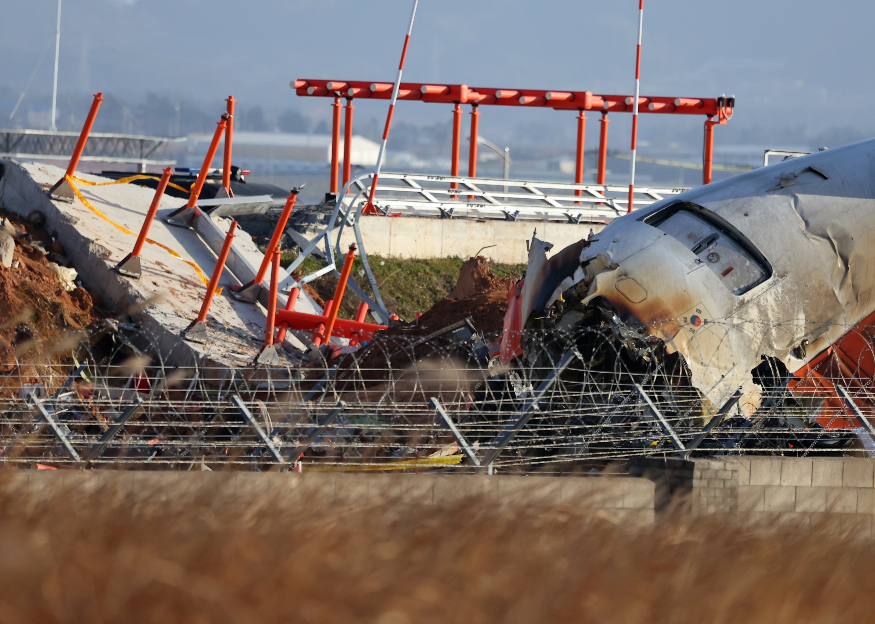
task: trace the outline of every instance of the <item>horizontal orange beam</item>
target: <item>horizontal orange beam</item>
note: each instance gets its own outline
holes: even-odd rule
[[[275,323],[276,327],[303,331],[311,333],[319,330],[321,326],[326,326],[329,320],[327,315],[318,315],[286,310],[277,310],[275,316]],[[347,319],[337,318],[331,332],[332,336],[344,338],[352,338],[362,341],[370,341],[377,331],[386,330],[385,326]]]
[[[471,87],[461,85],[402,83],[399,89],[399,99],[439,103],[461,103],[483,105],[540,107],[561,110],[588,110],[632,113],[633,96],[615,95],[600,95],[587,91],[557,91],[522,89],[502,89]],[[300,97],[333,97],[337,96],[353,98],[390,99],[393,87],[393,83],[371,83],[363,81],[346,81],[299,79],[290,83]],[[717,98],[687,98],[659,96],[644,96],[639,99],[638,113],[678,114],[720,116],[722,111]],[[723,112],[727,114],[731,113],[731,107],[725,106]]]

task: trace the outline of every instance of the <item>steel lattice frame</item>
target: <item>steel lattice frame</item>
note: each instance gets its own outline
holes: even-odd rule
[[[171,162],[166,160],[151,160],[157,151],[167,144],[184,141],[184,138],[170,138],[104,133],[91,133],[83,153],[82,160],[116,162],[146,162],[152,164]],[[80,133],[70,132],[55,132],[31,130],[0,130],[0,157],[27,159],[51,158],[68,159],[73,153]]]

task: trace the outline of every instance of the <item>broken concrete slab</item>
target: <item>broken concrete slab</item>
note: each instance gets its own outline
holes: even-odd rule
[[[262,345],[266,313],[262,306],[236,302],[226,293],[215,298],[208,317],[211,339],[207,344],[187,343],[179,337],[196,317],[206,288],[192,265],[196,265],[207,276],[211,274],[217,255],[196,232],[167,226],[160,218],[184,204],[184,200],[166,196],[148,237],[160,244],[146,244],[142,252],[143,276],[137,280],[121,276],[112,270],[131,250],[153,196],[153,190],[132,185],[79,186],[83,197],[94,207],[94,212],[77,199],[71,203],[52,201],[45,193],[63,173],[61,169],[47,165],[6,161],[0,184],[0,206],[25,217],[37,210],[45,217],[45,228],[62,243],[84,284],[101,296],[108,305],[119,311],[134,311],[132,315],[152,340],[167,364],[182,365],[207,360],[218,366],[237,367],[252,363]],[[248,235],[241,232],[235,241],[238,252],[250,266],[259,264],[262,256]],[[219,286],[239,285],[242,281],[230,271],[225,271]],[[305,345],[289,331],[286,339],[301,351]],[[226,232],[232,221],[217,218],[216,228]],[[305,298],[299,298],[302,312],[316,307]],[[98,176],[82,175],[83,180],[98,183],[109,181]]]

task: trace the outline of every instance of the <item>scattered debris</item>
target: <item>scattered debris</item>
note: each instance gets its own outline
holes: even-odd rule
[[[0,265],[6,268],[11,268],[13,260],[15,245],[14,239],[5,231],[0,231]]]
[[[54,262],[48,262],[47,266],[57,274],[63,286],[67,292],[73,292],[77,287],[75,281],[78,275],[77,271],[74,269],[60,266]]]

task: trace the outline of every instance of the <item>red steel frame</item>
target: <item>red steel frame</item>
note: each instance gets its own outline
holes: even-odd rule
[[[461,138],[461,128],[462,116],[461,105],[458,101],[454,103],[453,118],[452,153],[451,164],[451,176],[456,177],[459,175],[459,162]],[[454,189],[458,188],[458,183],[453,182],[450,187]],[[453,194],[452,198],[457,197]]]
[[[347,103],[345,107],[344,138],[343,174],[341,187],[345,187],[350,178],[351,168],[351,151],[352,137],[353,111],[352,98],[346,98]]]
[[[584,166],[584,150],[586,122],[587,118],[583,109],[580,109],[578,119],[576,156],[575,171],[575,184],[582,184],[583,180]],[[582,190],[575,190],[575,196],[582,196]]]
[[[601,111],[597,184],[605,184],[607,148],[608,113],[634,113],[633,96],[594,94],[589,91],[561,91],[522,89],[499,89],[443,84],[401,83],[396,99],[436,103],[453,104],[453,150],[451,162],[451,175],[458,176],[459,166],[461,122],[461,104],[472,105],[472,129],[469,153],[469,177],[476,176],[476,163],[471,166],[470,155],[477,153],[476,141],[477,119],[480,105],[511,106],[545,108],[578,112],[578,138],[575,183],[582,183],[585,122],[585,111]],[[726,124],[733,114],[733,107],[727,103],[725,98],[691,98],[660,96],[639,96],[638,114],[704,115],[708,118],[705,128],[705,157],[703,161],[703,181],[706,185],[712,180],[713,126]],[[333,97],[339,108],[339,97],[346,97],[349,107],[355,98],[385,100],[391,99],[394,84],[359,81],[349,81],[298,79],[291,84],[299,97]],[[336,187],[336,155],[340,128],[338,107],[335,116],[336,121],[332,137],[332,176]],[[345,136],[352,135],[351,112],[348,112]]]
[[[229,120],[228,114],[224,113],[217,125],[214,135],[195,183],[191,188],[189,199],[185,207],[188,208],[195,208],[196,204],[214,158],[217,151],[219,142],[227,127]]]
[[[333,118],[332,131],[331,154],[330,191],[335,194],[338,192],[339,140],[340,131],[341,109],[340,98],[335,96],[333,106]]]
[[[75,173],[79,161],[83,152],[101,104],[104,99],[102,92],[94,95],[93,101],[73,154],[70,161],[66,172],[65,177],[72,177]]]
[[[139,257],[160,204],[172,174],[172,167],[165,167],[146,217],[132,252],[128,257]]]
[[[226,112],[228,116],[227,125],[225,130],[224,155],[222,181],[222,185],[229,197],[233,197],[233,193],[231,189],[230,182],[233,134],[235,104],[236,100],[233,96],[229,96],[226,101],[227,105]]]

